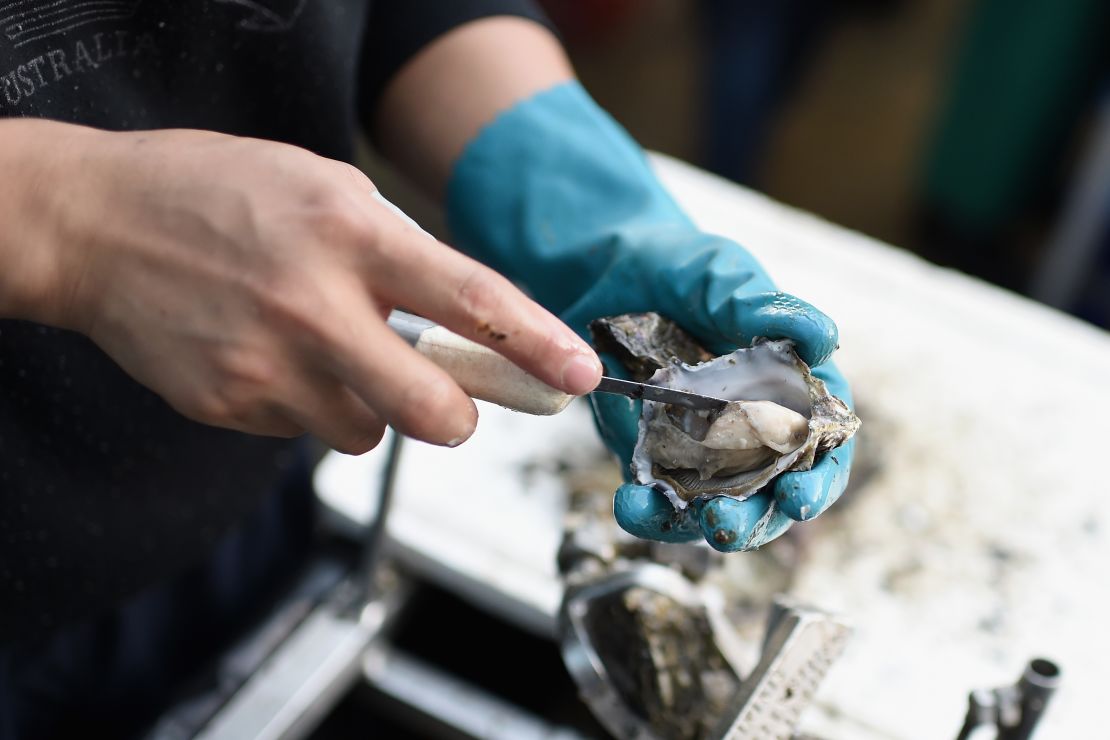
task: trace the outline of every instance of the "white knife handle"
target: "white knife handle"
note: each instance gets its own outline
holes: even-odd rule
[[[505,357],[490,349],[425,320],[395,311],[389,320],[390,326],[411,343],[417,351],[446,371],[469,396],[533,415],[553,415],[562,412],[574,397],[548,385],[521,369]]]
[[[551,415],[562,412],[574,397],[548,385],[521,369],[509,360],[492,350],[451,332],[443,327],[438,326],[423,331],[415,345],[415,349],[447,372],[469,396],[533,415]]]
[[[418,351],[446,371],[468,395],[518,411],[535,415],[553,415],[562,412],[574,397],[550,386],[524,371],[499,354],[420,317],[394,310],[389,318],[388,324]],[[411,226],[430,238],[435,239],[399,208],[376,191],[372,195]]]

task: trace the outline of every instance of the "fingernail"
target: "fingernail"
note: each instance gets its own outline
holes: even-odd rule
[[[469,439],[475,433],[476,429],[477,418],[474,417],[469,420],[462,420],[462,422],[453,426],[456,428],[449,430],[457,433],[442,445],[451,449],[457,447]]]
[[[596,387],[600,380],[602,369],[600,362],[595,355],[577,354],[571,358],[564,364],[561,374],[561,384],[564,390],[575,395],[582,395],[591,391]]]

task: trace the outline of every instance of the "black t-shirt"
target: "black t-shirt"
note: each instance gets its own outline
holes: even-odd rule
[[[0,320],[0,644],[99,612],[148,583],[179,571],[203,557],[219,537],[276,487],[294,451],[290,441],[255,437],[191,423],[127,376],[90,341],[76,334],[30,323]],[[90,3],[73,0],[0,1],[0,116],[42,117],[117,130],[193,127],[288,142],[329,157],[350,161],[356,129],[374,108],[379,91],[401,65],[428,42],[461,23],[494,13],[539,17],[527,0],[124,0]]]

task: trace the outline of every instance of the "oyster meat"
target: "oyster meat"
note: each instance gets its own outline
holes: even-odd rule
[[[592,326],[596,344],[620,359],[638,380],[731,401],[725,408],[715,412],[693,410],[645,400],[631,469],[636,482],[661,488],[679,509],[695,498],[725,495],[746,499],[783,472],[810,469],[817,455],[847,442],[861,424],[844,402],[829,393],[823,381],[813,376],[788,340],[759,340],[751,347],[689,365],[683,357],[704,356],[690,349],[693,340],[674,324],[654,314],[633,314],[596,321]]]

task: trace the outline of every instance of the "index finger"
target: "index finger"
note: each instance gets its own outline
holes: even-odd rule
[[[493,349],[548,384],[571,394],[582,395],[595,388],[603,371],[596,353],[566,325],[493,270],[451,248],[401,220],[387,205],[374,201],[369,206],[375,210],[377,248],[367,253],[371,263],[366,275],[376,295],[415,311],[460,335]]]

